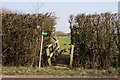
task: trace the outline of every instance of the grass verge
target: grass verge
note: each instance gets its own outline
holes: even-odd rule
[[[107,70],[103,70],[91,69],[77,68],[70,69],[70,68],[61,69],[53,67],[44,67],[40,68],[36,67],[2,67],[3,76],[4,75],[26,75],[24,74],[31,75],[57,75],[72,76],[111,76],[118,75],[120,70],[120,68],[111,68]]]

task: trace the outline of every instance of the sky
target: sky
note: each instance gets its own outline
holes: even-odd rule
[[[34,2],[4,2],[3,4],[2,2],[2,7],[8,9],[15,11],[21,12],[24,13],[32,13],[36,12],[36,8],[37,10],[36,6],[37,6],[39,7],[39,11],[38,9],[39,13],[54,12],[52,13],[57,17],[56,22],[57,22],[56,29],[58,31],[62,31],[66,33],[70,32],[68,20],[70,15],[73,14],[71,15],[76,15],[80,13],[92,14],[97,13],[111,12],[114,13],[118,12],[118,3],[116,2],[38,2],[40,3]]]

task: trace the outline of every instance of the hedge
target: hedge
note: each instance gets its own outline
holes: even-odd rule
[[[54,30],[55,29],[54,26],[56,24],[55,19],[55,15],[54,17],[51,13],[41,14],[35,15],[37,14],[28,14],[6,13],[2,13],[2,62],[3,66],[38,66],[39,60],[39,54],[41,38],[41,33],[42,31],[46,31],[50,34],[48,36],[44,38],[43,54],[42,57],[42,66],[46,66],[47,64],[47,59],[45,51],[45,46],[51,42],[51,37]],[[37,26],[41,26],[40,27],[38,30]]]
[[[118,15],[116,14],[110,13],[106,12],[108,13],[94,14],[79,14],[75,16],[73,15],[71,15],[69,20],[71,32],[71,43],[75,45],[74,56],[73,66],[76,67],[92,68],[103,69],[107,69],[109,67],[117,67],[120,62],[120,61],[118,61],[120,57],[120,49],[118,48],[119,42],[118,35],[119,35],[117,30],[118,26]]]

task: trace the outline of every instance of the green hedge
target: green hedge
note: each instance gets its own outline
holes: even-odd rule
[[[45,45],[49,44],[51,40],[52,32],[54,31],[54,27],[52,27],[56,24],[55,19],[55,17],[50,14],[50,13],[34,15],[36,14],[24,14],[6,13],[2,13],[2,46],[2,64],[5,66],[38,66],[40,45],[41,37],[41,31],[46,31],[50,34],[48,36],[44,38],[44,45],[42,59],[42,66],[48,65],[47,64],[46,58],[47,59],[45,51]],[[38,30],[37,26],[41,26],[40,27]]]
[[[117,30],[116,30],[118,22],[117,17],[118,17],[117,14],[107,13],[102,13],[100,14],[92,14],[94,15],[88,14],[89,15],[83,14],[79,14],[75,16],[71,15],[69,20],[71,31],[71,43],[75,45],[74,56],[74,61],[73,66],[76,67],[94,68],[101,69],[107,69],[109,67],[117,67],[119,62],[118,63],[119,55],[120,53],[117,45],[119,44],[118,41],[118,39]]]

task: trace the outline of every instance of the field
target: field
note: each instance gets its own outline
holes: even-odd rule
[[[58,41],[59,39],[60,50],[61,50],[65,49],[68,53],[70,51],[68,50],[70,47],[69,43],[70,45],[70,36],[57,36]]]

